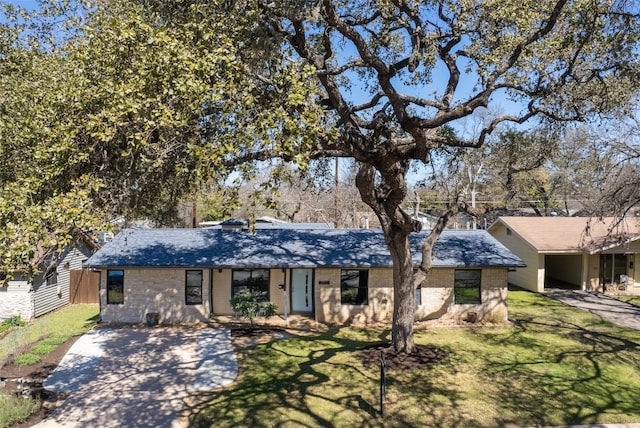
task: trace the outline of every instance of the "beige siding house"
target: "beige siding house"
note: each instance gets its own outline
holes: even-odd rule
[[[37,263],[39,272],[35,277],[31,278],[20,272],[13,273],[13,277],[0,284],[0,319],[18,316],[25,320],[29,320],[47,313],[70,303],[70,278],[72,270],[82,270],[82,263],[88,260],[93,251],[93,247],[83,242],[67,249],[61,253],[56,253]]]
[[[633,292],[636,288],[640,290],[640,273],[636,267],[640,261],[640,219],[634,218],[621,220],[612,218],[556,217],[500,217],[488,230],[494,237],[522,259],[527,267],[509,273],[509,281],[516,285],[533,291],[542,292],[547,288],[570,288],[593,291],[626,291]]]
[[[257,230],[253,233],[241,228],[226,230],[220,229],[178,229],[124,230],[93,256],[86,265],[101,272],[100,293],[102,322],[144,323],[149,314],[158,316],[160,322],[169,324],[207,321],[211,316],[234,315],[230,302],[233,295],[250,289],[258,291],[268,300],[276,304],[280,315],[304,314],[320,322],[332,324],[367,323],[391,320],[394,300],[391,260],[381,230],[359,229],[283,229]],[[507,271],[524,266],[522,261],[484,231],[452,231],[446,230],[436,245],[432,274],[416,292],[416,319],[429,319],[445,317],[479,320],[506,321]],[[416,255],[425,233],[411,236]]]

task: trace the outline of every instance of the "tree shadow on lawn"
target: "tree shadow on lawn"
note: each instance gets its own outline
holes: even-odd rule
[[[378,364],[380,351],[389,342],[389,331],[375,332],[368,330],[366,339],[342,337],[339,330],[332,330],[322,335],[314,337],[302,337],[273,342],[240,355],[241,374],[235,384],[211,397],[211,401],[196,412],[191,421],[191,426],[248,426],[257,427],[290,424],[298,426],[315,426],[330,427],[347,424],[351,426],[408,426],[410,422],[393,416],[385,420],[379,416],[379,388],[380,370]],[[440,360],[447,354],[432,347],[427,347],[433,361]],[[433,385],[425,380],[419,387],[431,392]],[[391,368],[387,377],[390,387],[396,382]],[[391,402],[389,409],[402,408],[402,403],[398,404]],[[439,392],[453,396],[452,390]]]
[[[617,327],[596,317],[591,318],[584,324],[563,321],[562,314],[554,318],[542,318],[524,317],[507,335],[486,331],[476,331],[488,345],[505,349],[504,353],[478,355],[485,367],[486,377],[491,380],[491,389],[505,415],[512,415],[501,422],[505,424],[528,425],[550,425],[637,422],[640,418],[640,411],[637,403],[640,395],[640,380],[636,371],[640,364],[640,334]]]
[[[477,328],[461,330],[459,338],[443,349],[449,353],[444,365],[430,366],[422,370],[389,371],[387,375],[387,396],[384,419],[379,413],[379,349],[373,348],[389,341],[389,331],[368,332],[365,338],[346,338],[335,329],[321,336],[290,339],[284,342],[274,342],[241,355],[241,374],[236,384],[212,396],[210,402],[198,410],[191,421],[193,426],[272,426],[276,425],[327,426],[343,425],[356,426],[527,426],[639,421],[640,415],[637,405],[640,389],[637,369],[640,365],[640,333],[616,327],[593,316],[572,318],[551,303],[545,307],[552,315],[521,315],[513,328]],[[369,356],[372,364],[366,365],[358,354],[373,349]],[[464,389],[465,376],[472,376],[470,388]],[[489,416],[481,417],[486,405]]]

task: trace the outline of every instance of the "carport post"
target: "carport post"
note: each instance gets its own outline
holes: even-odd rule
[[[287,269],[282,269],[284,277],[283,280],[284,284],[282,286],[283,292],[284,312],[284,319],[286,322],[288,313],[287,296],[287,285],[286,287],[287,279]]]
[[[287,320],[288,305],[287,304],[287,295],[286,286],[283,290],[284,309],[284,320]]]
[[[287,302],[287,298],[286,283],[285,284],[281,284],[280,283],[279,288],[283,290],[284,314],[284,320],[287,320],[288,308]]]

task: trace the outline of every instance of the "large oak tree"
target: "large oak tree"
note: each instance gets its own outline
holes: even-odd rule
[[[638,6],[635,2],[578,0],[488,1],[327,0],[297,2],[274,0],[263,3],[263,18],[273,36],[282,37],[301,59],[314,67],[320,94],[319,102],[325,107],[339,132],[338,140],[318,143],[315,154],[351,157],[360,164],[356,182],[363,200],[373,209],[381,223],[394,265],[394,308],[392,336],[396,351],[413,352],[414,289],[430,272],[433,246],[449,219],[468,204],[462,198],[455,199],[423,243],[421,267],[414,273],[408,235],[421,227],[401,206],[408,193],[406,178],[411,162],[427,163],[435,152],[443,147],[480,147],[499,124],[507,122],[520,124],[532,119],[554,121],[582,121],[599,114],[617,110],[630,101],[638,79]],[[474,141],[458,139],[451,130],[462,120],[479,110],[501,103],[508,113],[496,117],[483,127]]]

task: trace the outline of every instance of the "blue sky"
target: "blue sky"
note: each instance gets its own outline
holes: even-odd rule
[[[38,2],[35,0],[3,0],[4,3],[14,4],[14,5],[30,9],[38,6]]]
[[[34,9],[38,7],[38,1],[36,0],[0,0],[3,2],[1,3],[10,4],[28,9]]]

